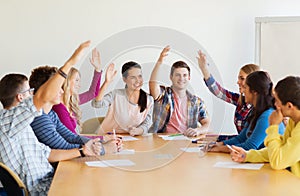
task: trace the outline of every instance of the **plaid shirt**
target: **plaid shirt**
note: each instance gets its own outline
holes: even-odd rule
[[[46,195],[50,186],[53,174],[53,167],[49,164],[48,159],[51,149],[43,144],[39,143],[29,124],[33,121],[34,117],[40,115],[40,112],[37,112],[32,99],[32,98],[26,100],[19,105],[8,110],[4,109],[0,110],[0,160],[17,174],[24,183],[29,191],[30,195]]]
[[[153,118],[153,122],[152,127],[151,127],[149,132],[159,133],[164,132],[165,132],[167,123],[168,123],[170,119],[174,109],[174,98],[173,91],[171,87],[160,86],[161,92],[159,96],[154,102]],[[187,96],[188,120],[187,124],[188,128],[195,128],[197,127],[197,123],[201,121],[202,119],[207,118],[208,114],[205,106],[203,101],[198,97],[194,95],[193,95],[188,91],[186,91]]]
[[[217,82],[216,82],[212,75],[211,75],[209,79],[208,80],[204,80],[207,86],[212,93],[217,97],[223,100],[236,106],[236,108],[234,118],[234,123],[239,134],[242,131],[245,126],[247,122],[247,118],[253,108],[251,104],[247,104],[243,101],[242,105],[239,101],[240,95],[240,94],[232,92],[229,91],[220,86],[221,85]]]

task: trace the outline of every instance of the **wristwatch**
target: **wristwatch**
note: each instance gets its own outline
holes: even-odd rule
[[[82,144],[79,149],[79,151],[81,155],[81,157],[85,157],[85,153],[84,155]]]

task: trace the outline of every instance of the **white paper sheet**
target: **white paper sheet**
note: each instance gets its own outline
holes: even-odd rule
[[[122,136],[122,140],[125,141],[133,141],[140,140],[136,138],[131,136]]]
[[[86,162],[86,165],[93,167],[107,167],[114,166],[112,167],[117,166],[131,166],[135,165],[135,163],[129,160],[125,159],[126,160],[108,160],[98,161],[94,161]]]
[[[200,151],[200,147],[188,147],[186,148],[180,148],[182,151],[187,152],[199,152]]]
[[[169,135],[161,135],[163,136],[158,136],[165,140],[191,140],[189,138],[183,135],[175,135],[177,136]]]
[[[245,163],[229,162],[219,162],[215,163],[214,167],[224,168],[241,169],[257,170],[261,169],[261,167],[265,164],[249,163]]]
[[[135,150],[133,149],[125,149],[119,152],[113,154],[119,155],[122,155],[135,154]]]

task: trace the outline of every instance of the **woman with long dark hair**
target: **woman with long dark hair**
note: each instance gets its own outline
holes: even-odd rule
[[[122,77],[125,84],[125,88],[121,89],[115,89],[104,96],[104,92],[107,87],[112,81],[116,73],[114,70],[114,66],[109,66],[105,79],[105,81],[100,90],[98,95],[92,102],[92,107],[98,108],[109,107],[108,112],[105,118],[100,126],[98,130],[98,134],[102,134],[106,132],[111,132],[114,128],[116,131],[116,133],[128,133],[133,136],[148,133],[148,130],[152,124],[153,98],[143,90],[141,88],[143,84],[143,80],[141,66],[135,62],[131,61],[126,63],[122,66]]]
[[[254,149],[259,149],[264,147],[263,142],[266,136],[265,130],[268,128],[269,124],[268,118],[274,110],[274,98],[272,94],[273,84],[267,72],[261,71],[257,71],[252,73],[247,76],[245,86],[244,85],[245,102],[253,105],[253,109],[247,119],[247,123],[245,127],[240,134],[228,140],[222,142],[218,142],[210,151],[226,152],[230,152],[230,149],[225,145],[233,145],[244,148],[245,150]],[[279,133],[282,134],[284,130],[284,126],[281,122],[279,129]]]

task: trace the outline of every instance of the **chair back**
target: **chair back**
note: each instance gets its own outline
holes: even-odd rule
[[[97,117],[89,119],[84,122],[83,121],[82,128],[81,134],[95,134],[95,133],[104,119],[104,117]]]
[[[0,163],[0,180],[4,190],[7,194],[9,196],[27,196],[28,194],[27,190],[24,184],[21,180],[16,173],[14,173],[11,169],[1,162]]]

